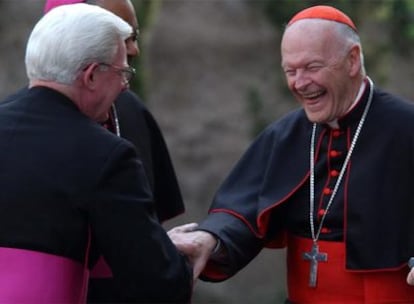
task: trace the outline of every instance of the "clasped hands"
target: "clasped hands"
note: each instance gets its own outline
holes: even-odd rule
[[[211,234],[207,232],[199,230],[195,230],[199,224],[196,223],[189,223],[170,229],[167,233],[168,235],[179,251],[186,255],[193,267],[193,276],[194,280],[198,278],[200,274],[203,270],[211,254],[217,243],[216,238]]]
[[[211,234],[207,232],[199,230],[195,230],[199,224],[195,223],[189,223],[173,228],[168,231],[168,235],[179,251],[186,255],[189,259],[193,267],[193,276],[194,280],[198,278],[200,274],[203,270],[211,254],[217,243],[216,238]],[[412,267],[406,278],[407,283],[414,286],[414,267]]]
[[[407,282],[409,285],[413,285],[414,287],[414,258],[411,258],[409,262],[409,267],[410,265],[411,269],[408,275],[407,276]]]

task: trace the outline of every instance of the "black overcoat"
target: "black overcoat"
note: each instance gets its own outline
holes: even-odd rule
[[[84,263],[89,235],[112,269],[119,302],[187,302],[191,294],[192,274],[185,257],[179,254],[155,216],[150,188],[142,165],[132,144],[110,132],[81,113],[67,97],[43,86],[21,91],[0,104],[0,183],[2,187],[0,194],[0,246],[30,249],[66,257]]]

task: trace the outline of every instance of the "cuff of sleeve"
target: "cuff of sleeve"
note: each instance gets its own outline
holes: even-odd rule
[[[216,237],[216,241],[217,241],[215,246],[210,255],[211,258],[212,256],[212,258],[220,252],[222,248],[220,247],[222,247],[222,243],[220,238]]]

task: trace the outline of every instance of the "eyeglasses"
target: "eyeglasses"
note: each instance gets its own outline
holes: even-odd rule
[[[133,29],[132,33],[131,34],[126,40],[127,41],[132,40],[130,41],[137,42],[140,36],[140,32],[139,29]]]
[[[132,79],[135,76],[136,72],[134,68],[129,66],[125,67],[119,67],[111,64],[103,63],[99,63],[99,66],[103,66],[109,68],[111,68],[118,73],[124,78],[126,84],[128,84]]]

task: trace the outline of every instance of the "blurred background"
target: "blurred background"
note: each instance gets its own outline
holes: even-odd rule
[[[264,126],[297,106],[286,87],[280,65],[279,44],[284,25],[300,9],[317,4],[329,4],[341,9],[351,17],[358,27],[363,45],[367,71],[376,85],[404,97],[414,100],[413,72],[414,26],[414,0],[345,0],[341,1],[273,0],[133,0],[137,12],[141,30],[140,43],[141,57],[133,63],[138,72],[133,84],[134,90],[141,96],[161,126],[173,160],[186,204],[186,213],[166,223],[166,228],[192,221],[200,221],[206,214],[215,191],[252,140]],[[284,250],[264,250],[253,262],[235,276],[223,283],[209,283],[198,281],[195,286],[193,303],[283,303],[285,295]],[[27,84],[24,66],[24,52],[26,41],[35,22],[42,16],[44,0],[0,0],[0,67],[0,99]]]

